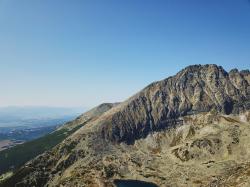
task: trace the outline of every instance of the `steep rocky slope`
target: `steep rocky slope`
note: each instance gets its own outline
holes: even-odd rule
[[[249,114],[250,106],[250,72],[246,70],[240,72],[235,69],[228,73],[221,67],[214,65],[197,65],[187,67],[176,75],[150,85],[126,101],[89,120],[82,115],[78,120],[88,120],[85,125],[52,150],[41,155],[27,163],[9,179],[2,185],[32,186],[113,186],[113,180],[121,178],[128,179],[139,179],[153,182],[161,186],[214,186],[222,185],[233,186],[243,184],[249,184],[248,176],[250,167],[250,146],[248,142],[250,131],[250,118]],[[238,182],[231,185],[230,181],[237,178]],[[73,125],[69,123],[69,127]]]
[[[104,138],[119,142],[124,141],[128,143],[132,142],[136,139],[144,137],[153,131],[163,129],[170,126],[177,121],[174,121],[182,116],[215,110],[220,113],[227,114],[235,114],[250,109],[250,97],[249,76],[250,74],[247,70],[242,73],[236,70],[233,70],[228,73],[221,67],[214,65],[207,65],[203,66],[199,65],[189,66],[174,76],[150,85],[136,95],[125,102],[120,106],[119,110],[115,111],[108,120],[104,121],[102,126]]]

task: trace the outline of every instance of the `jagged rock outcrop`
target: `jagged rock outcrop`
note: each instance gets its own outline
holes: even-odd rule
[[[108,140],[119,142],[133,143],[135,139],[146,137],[150,132],[159,130],[170,127],[178,122],[178,118],[184,116],[204,112],[215,111],[224,114],[236,114],[250,109],[250,81],[249,83],[250,71],[243,71],[239,72],[237,69],[233,70],[228,73],[222,67],[214,65],[193,65],[195,66],[190,66],[181,71],[176,75],[150,85],[124,103],[122,103],[118,111],[115,111],[110,118],[103,122],[102,129],[102,135]]]

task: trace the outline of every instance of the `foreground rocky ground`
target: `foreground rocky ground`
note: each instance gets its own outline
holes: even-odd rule
[[[184,118],[184,125],[162,132],[157,132],[150,135],[147,138],[136,141],[134,145],[128,145],[124,144],[116,145],[109,145],[99,143],[94,149],[82,149],[83,146],[78,145],[73,150],[79,154],[76,159],[72,154],[62,159],[61,163],[66,164],[75,159],[74,164],[64,170],[60,169],[61,173],[54,176],[48,184],[52,186],[59,184],[63,186],[112,186],[113,179],[134,179],[153,182],[161,186],[250,186],[250,122],[249,124],[250,116],[248,112],[239,116],[227,116],[221,115],[215,116],[208,113],[198,115]],[[78,153],[87,153],[86,156]]]
[[[21,170],[19,174],[31,172],[29,176],[18,185],[25,186],[29,184],[37,185],[60,186],[113,186],[114,179],[133,179],[152,182],[160,186],[250,186],[250,111],[243,114],[239,115],[216,115],[209,113],[204,113],[183,118],[183,125],[179,125],[168,130],[152,133],[144,139],[138,140],[132,145],[123,144],[110,144],[107,142],[100,142],[96,139],[88,139],[88,133],[79,132],[51,151],[40,156],[30,162]],[[77,144],[76,139],[81,138],[81,143]],[[44,177],[49,177],[47,182]],[[85,128],[89,128],[87,124]]]

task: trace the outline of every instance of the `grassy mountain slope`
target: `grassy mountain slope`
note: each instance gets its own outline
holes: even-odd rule
[[[22,165],[29,160],[46,151],[49,150],[56,145],[66,138],[68,136],[80,128],[82,126],[78,126],[71,130],[63,129],[56,131],[50,134],[44,136],[40,138],[25,143],[0,152],[0,173],[3,173],[11,169],[13,169],[17,168]]]

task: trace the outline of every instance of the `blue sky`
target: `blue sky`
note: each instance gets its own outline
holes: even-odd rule
[[[73,106],[80,106],[91,107],[103,102],[110,102],[121,101],[132,95],[153,81],[160,80],[174,74],[187,65],[213,63],[221,65],[227,70],[235,67],[241,69],[249,69],[250,61],[250,5],[249,0],[104,0],[0,0],[0,106],[18,105]]]

